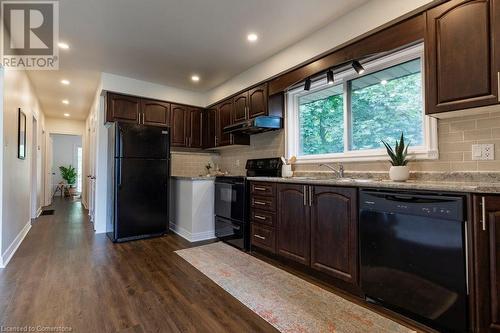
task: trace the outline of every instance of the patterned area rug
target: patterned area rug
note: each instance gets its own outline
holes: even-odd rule
[[[295,276],[240,251],[223,243],[219,242],[198,247],[176,251],[176,253],[265,320],[282,332],[330,332],[343,333],[366,332],[415,332],[403,326]]]

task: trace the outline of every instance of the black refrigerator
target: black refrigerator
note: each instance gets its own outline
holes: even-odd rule
[[[108,129],[108,194],[107,235],[114,242],[121,242],[151,237],[160,236],[168,232],[169,226],[169,189],[170,167],[170,143],[169,128],[115,122]]]

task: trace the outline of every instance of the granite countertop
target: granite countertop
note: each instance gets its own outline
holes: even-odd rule
[[[200,181],[212,181],[216,178],[213,176],[171,176],[171,178],[179,180],[183,180]]]
[[[500,194],[500,182],[463,182],[435,181],[411,180],[404,182],[394,182],[389,180],[371,179],[355,179],[351,178],[337,179],[323,179],[312,177],[294,177],[290,178],[268,177],[248,177],[247,180],[273,182],[305,184],[326,185],[350,187],[384,188],[393,189],[422,190],[428,190],[454,192],[496,194]]]

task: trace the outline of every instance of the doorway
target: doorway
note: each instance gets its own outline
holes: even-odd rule
[[[41,205],[39,205],[38,196],[38,166],[40,165],[38,160],[40,155],[38,144],[38,125],[37,120],[34,116],[32,119],[32,142],[30,151],[31,159],[31,217],[32,219],[36,218],[41,210]]]
[[[55,195],[62,196],[66,196],[70,195],[79,197],[82,191],[83,167],[82,135],[50,134],[49,144],[52,146],[49,150],[51,151],[51,164],[51,198]],[[57,190],[63,187],[64,191]]]

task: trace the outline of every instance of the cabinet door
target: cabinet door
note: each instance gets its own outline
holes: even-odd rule
[[[278,216],[278,242],[277,246],[278,254],[308,266],[310,262],[310,232],[309,209],[307,197],[307,186],[303,185],[285,184],[278,184],[278,204],[277,208]]]
[[[267,84],[264,84],[249,91],[249,105],[248,118],[253,118],[257,116],[268,115],[268,103]]]
[[[202,126],[203,141],[202,145],[204,149],[207,149],[215,147],[216,125],[216,114],[217,110],[214,108],[210,109],[207,109],[202,112],[202,119],[203,117]]]
[[[201,148],[202,142],[202,110],[197,108],[190,108],[188,112],[188,146],[192,148]]]
[[[121,95],[112,93],[107,93],[106,121],[111,122],[117,121],[131,123],[139,123],[140,103],[140,99],[136,97],[130,96]]]
[[[357,220],[356,189],[348,188],[340,188],[321,186],[310,186],[310,193],[312,193],[311,208],[311,267],[317,270],[337,278],[353,284],[357,284],[358,271],[357,248],[358,241],[357,232]]]
[[[479,196],[474,196],[474,224],[473,228],[475,253],[474,263],[475,275],[475,290],[476,330],[479,332],[500,332],[500,196],[490,196],[484,197],[484,208],[483,205],[483,197]]]
[[[248,119],[248,113],[247,115],[248,107],[248,92],[245,92],[233,98],[234,109],[233,112],[233,123],[236,123]]]
[[[216,146],[225,146],[231,144],[231,134],[223,134],[223,128],[227,126],[232,124],[232,119],[233,105],[232,100],[228,100],[221,103],[218,108],[217,123],[217,139]]]
[[[428,114],[489,105],[498,103],[498,70],[495,58],[493,33],[498,25],[498,14],[495,14],[500,8],[495,8],[497,0],[452,0],[432,9],[427,12],[427,21],[425,41],[426,55],[426,95],[427,105],[426,110]]]
[[[171,125],[171,146],[176,147],[185,147],[187,142],[187,128],[186,124],[187,116],[187,107],[181,105],[171,104],[171,119],[170,123]]]
[[[146,125],[157,126],[170,126],[170,104],[165,102],[143,99],[141,99],[141,109],[143,120],[142,118],[142,123]]]

